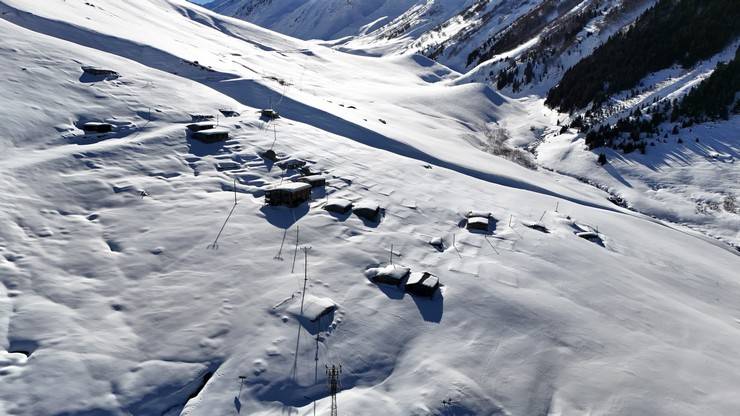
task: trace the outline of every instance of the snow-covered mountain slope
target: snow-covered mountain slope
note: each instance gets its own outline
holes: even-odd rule
[[[1,1],[0,6],[0,96],[2,135],[0,165],[0,413],[14,415],[244,415],[313,414],[327,414],[330,402],[323,365],[342,364],[339,412],[358,415],[478,414],[483,415],[583,414],[652,415],[734,414],[740,409],[738,358],[733,352],[740,339],[736,252],[711,238],[622,209],[607,201],[608,194],[568,177],[525,168],[472,146],[491,139],[482,132],[507,129],[513,140],[525,140],[530,123],[555,123],[553,113],[531,113],[528,102],[505,98],[482,84],[456,85],[457,73],[417,55],[377,58],[351,55],[291,38],[176,0]],[[264,206],[265,186],[298,177],[297,171],[278,167],[294,157],[329,176],[324,190],[315,189],[312,201],[291,209]],[[443,286],[431,300],[403,293],[398,287],[370,283],[365,269],[388,263],[392,246],[394,264],[437,275]],[[187,136],[185,126],[194,114],[214,114],[232,136],[225,142],[207,145]],[[354,214],[331,214],[323,209],[327,197],[377,201],[385,210],[379,221],[365,221]],[[304,257],[298,246],[309,246],[306,304],[336,303],[337,309],[316,323],[300,312]],[[460,226],[468,210],[490,211],[495,219],[490,234],[477,234]],[[104,135],[83,135],[76,125],[91,120],[109,121],[116,129]],[[83,64],[117,71],[121,77],[95,77],[82,74]],[[273,105],[283,117],[267,123],[257,110]],[[274,164],[259,155],[273,146],[280,160]],[[436,236],[444,241],[439,251],[428,243]],[[589,231],[596,242],[576,236]]]
[[[584,179],[610,192],[629,206],[649,215],[688,225],[736,246],[740,245],[740,216],[732,203],[737,197],[738,190],[723,179],[737,176],[736,165],[730,162],[737,158],[736,116],[727,123],[715,123],[717,128],[701,126],[696,129],[684,129],[675,137],[643,142],[650,154],[646,158],[603,150],[592,151],[583,147],[585,132],[575,135],[573,130],[559,134],[562,124],[569,124],[586,109],[570,114],[555,114],[543,106],[542,100],[570,68],[589,56],[610,37],[625,29],[657,1],[650,0],[522,1],[437,1],[417,1],[401,14],[394,14],[370,30],[355,31],[353,36],[340,38],[315,34],[311,37],[335,39],[324,43],[346,52],[384,56],[399,54],[422,54],[462,73],[454,82],[459,85],[484,82],[506,97],[518,98],[526,112],[538,116],[526,125],[536,134],[511,134],[513,143],[533,151],[544,142],[551,144],[537,152],[537,160],[546,167]],[[591,121],[594,125],[614,123],[621,118],[628,118],[635,111],[679,101],[694,87],[711,74],[718,62],[728,62],[737,48],[737,40],[720,53],[684,68],[677,65],[649,74],[633,88],[613,94],[600,110],[606,115]],[[247,0],[233,0],[226,2],[233,8],[222,11],[252,21],[258,13],[278,13],[275,9],[280,2],[251,2]],[[336,21],[336,13],[306,4],[309,9],[323,15],[322,24],[290,20],[296,27],[289,30],[282,25],[263,20],[258,23],[292,34],[297,27],[310,31]],[[616,176],[593,165],[597,153],[610,153]],[[657,172],[655,162],[660,164],[673,153],[683,154],[682,163],[669,163]],[[362,2],[347,2],[341,10],[355,10],[367,6]],[[660,129],[668,133],[681,123],[663,123]],[[251,15],[235,13],[236,4],[251,9]],[[698,140],[703,144],[698,148],[684,147],[683,143]],[[366,24],[361,18],[354,27]],[[666,189],[670,189],[670,198],[664,197]],[[575,165],[565,159],[580,160]],[[538,114],[549,114],[544,121]],[[619,177],[632,178],[622,182]]]
[[[261,0],[215,0],[205,6],[221,14],[243,19],[288,35],[304,39],[335,39],[371,31],[407,11],[409,7],[418,4],[419,0],[293,0],[286,1]]]

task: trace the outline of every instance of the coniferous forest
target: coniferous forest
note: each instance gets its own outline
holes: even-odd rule
[[[678,64],[688,67],[719,52],[740,35],[740,0],[662,0],[641,15],[630,29],[614,35],[590,56],[584,59],[567,71],[558,85],[547,94],[546,105],[567,112],[587,107],[591,102],[596,108],[612,94],[632,88],[644,77],[650,73]]]

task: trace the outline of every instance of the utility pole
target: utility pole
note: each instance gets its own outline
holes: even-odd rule
[[[321,316],[318,317],[317,324],[316,344],[315,355],[315,375],[314,384],[316,385],[318,382],[318,371],[319,351],[319,347],[321,327]],[[313,415],[316,416],[316,401],[314,398],[313,405]]]
[[[337,405],[336,395],[341,388],[340,375],[342,371],[341,363],[339,366],[332,365],[331,368],[326,367],[326,371],[328,379],[328,384],[331,397],[331,409],[330,416],[338,416],[338,412]]]
[[[308,261],[308,254],[311,249],[311,246],[305,246],[301,248],[304,252],[304,282],[301,300],[301,305],[300,312],[302,317],[304,306],[304,302],[308,279],[307,275]]]
[[[297,254],[299,242],[299,226],[296,226],[296,242],[295,246],[294,255],[291,272],[291,274],[294,273],[295,265]]]
[[[274,139],[271,145],[270,150],[272,150],[273,149],[277,139],[276,126],[277,125],[273,124],[274,138]]]
[[[244,383],[246,379],[246,376],[241,375],[238,377],[240,383],[239,392],[237,396],[237,398],[239,398],[241,394]]]

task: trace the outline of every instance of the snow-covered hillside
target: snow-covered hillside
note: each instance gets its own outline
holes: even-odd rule
[[[507,98],[481,83],[459,83],[460,74],[420,55],[373,57],[350,54],[278,34],[179,0],[0,0],[0,125],[0,380],[0,415],[255,415],[328,414],[330,404],[324,366],[342,364],[339,414],[368,415],[570,415],[574,414],[657,415],[735,414],[740,408],[737,346],[740,341],[739,253],[711,237],[613,205],[607,193],[563,174],[526,168],[480,149],[511,155],[504,134],[517,144],[540,136],[529,127],[555,125],[557,116],[532,100]],[[284,162],[297,159],[328,178],[325,186],[313,190],[311,201],[293,208],[265,206],[267,186],[297,179],[301,174]],[[371,282],[369,270],[393,261],[394,267],[434,273],[443,285],[430,299],[406,293],[399,287]],[[205,144],[187,135],[186,125],[205,114],[231,133],[227,142]],[[328,198],[377,203],[384,209],[377,221],[324,210]],[[470,210],[492,213],[488,232],[467,231],[464,217]],[[91,120],[113,124],[111,133],[84,135],[79,127]],[[119,77],[82,74],[87,65],[115,71]],[[315,322],[310,314],[327,303],[337,307]],[[273,106],[282,117],[268,122],[258,112]],[[278,153],[276,162],[264,156],[269,148]]]
[[[679,134],[652,141],[647,157],[611,153],[610,173],[593,165],[596,154],[582,146],[584,135],[571,131],[559,135],[562,124],[569,124],[577,114],[555,114],[543,106],[543,98],[558,84],[567,70],[586,57],[613,35],[627,27],[648,8],[655,4],[655,0],[519,1],[468,1],[436,0],[412,2],[403,13],[386,10],[376,2],[349,2],[326,9],[307,1],[300,6],[314,13],[314,21],[295,18],[276,7],[283,2],[265,2],[246,0],[225,0],[208,6],[278,31],[308,38],[331,39],[323,43],[345,52],[383,56],[421,54],[461,73],[455,84],[486,83],[504,96],[518,99],[525,111],[534,117],[527,125],[532,134],[511,132],[511,143],[537,153],[537,161],[545,167],[583,179],[611,193],[633,209],[662,219],[687,225],[736,246],[740,246],[740,214],[733,203],[740,191],[734,184],[739,171],[733,161],[738,158],[737,119],[683,130]],[[737,40],[720,53],[687,68],[676,66],[648,75],[634,90],[616,93],[606,105],[607,116],[600,122],[609,123],[630,115],[636,110],[660,106],[679,99],[710,74],[719,62],[728,62],[737,48]],[[358,10],[371,10],[389,17],[367,27],[369,20]],[[325,26],[346,28],[341,37],[321,32]],[[681,163],[664,163],[673,154],[681,154]],[[285,21],[264,19],[259,16],[268,15],[281,16]],[[660,128],[671,131],[676,123],[666,123]],[[699,140],[699,147],[682,145]],[[546,142],[546,148],[535,149]]]
[[[409,7],[419,3],[419,0],[281,0],[216,0],[207,4],[208,8],[221,14],[240,18],[285,34],[304,39],[335,39],[369,32],[407,11]]]

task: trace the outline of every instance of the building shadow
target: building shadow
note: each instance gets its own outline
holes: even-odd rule
[[[305,202],[295,207],[263,205],[260,209],[266,220],[273,226],[283,229],[288,229],[309,212],[309,204]]]
[[[223,153],[224,149],[224,142],[221,141],[212,143],[206,143],[195,139],[187,132],[186,141],[187,139],[188,151],[193,155],[201,157],[209,155],[213,155]]]
[[[363,225],[369,228],[376,228],[381,224],[382,220],[385,215],[385,209],[381,208],[379,213],[375,217],[365,215],[361,215],[357,213],[353,212],[356,217],[362,221]]]
[[[295,315],[295,317],[303,328],[306,331],[313,336],[321,332],[328,332],[334,320],[335,310],[332,310],[314,321],[300,315]]]
[[[384,294],[390,299],[398,300],[403,299],[405,293],[400,287],[382,283],[373,282],[383,294]]]
[[[443,315],[444,301],[443,295],[441,291],[437,290],[433,297],[429,298],[415,295],[410,295],[416,305],[423,319],[428,322],[440,323]]]

